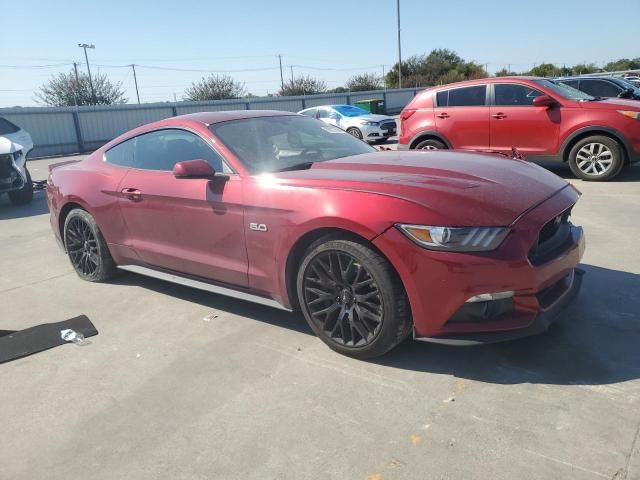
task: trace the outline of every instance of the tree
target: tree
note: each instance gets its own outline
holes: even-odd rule
[[[345,87],[341,86],[339,86],[332,89],[328,90],[327,89],[327,93],[344,93],[349,92],[349,89]]]
[[[52,77],[40,87],[40,90],[35,93],[35,101],[50,106],[58,106],[91,105],[95,104],[104,105],[126,103],[127,99],[124,96],[124,92],[121,88],[121,83],[113,83],[103,74],[94,74],[91,78],[95,94],[95,102],[93,97],[88,75],[80,72],[76,75],[73,70],[68,73],[60,73]]]
[[[612,71],[633,70],[640,69],[640,57],[637,57],[633,59],[619,59],[619,60],[607,63],[604,67],[604,71]]]
[[[529,71],[529,74],[533,76],[544,77],[551,77],[558,76],[562,73],[559,68],[553,64],[547,63],[543,63],[536,66]]]
[[[383,87],[382,78],[378,75],[374,73],[364,73],[352,77],[347,81],[346,86],[350,91],[365,91],[382,89]]]
[[[515,72],[511,71],[509,71],[505,68],[503,68],[495,73],[496,78],[497,77],[511,76],[515,76],[519,75]]]
[[[191,86],[185,90],[185,99],[189,101],[202,101],[240,98],[246,95],[247,93],[244,83],[235,81],[232,77],[225,75],[211,75],[208,77],[204,77],[199,81],[193,82]]]
[[[474,62],[466,62],[456,52],[446,49],[434,49],[427,55],[414,55],[402,62],[402,71],[403,85],[412,86],[428,86],[470,79],[482,78],[487,76],[487,72],[479,65]],[[396,63],[386,75],[386,84],[394,87],[398,87],[398,64]]]
[[[326,92],[326,84],[322,81],[309,76],[300,76],[284,83],[283,89],[282,87],[278,95],[285,96],[309,95],[314,94]]]
[[[565,74],[565,68],[560,69],[560,75],[567,75],[572,74],[577,75],[595,73],[602,71],[596,65],[592,63],[588,64],[582,64],[578,64],[573,66],[570,70],[573,73]]]

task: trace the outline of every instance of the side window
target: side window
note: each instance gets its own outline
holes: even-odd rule
[[[449,91],[441,91],[436,94],[436,98],[437,106],[440,107],[447,107],[448,105],[448,99]]]
[[[486,85],[475,86],[453,89],[449,91],[448,107],[459,106],[484,106],[486,98]]]
[[[542,95],[542,93],[528,86],[513,84],[496,84],[494,87],[495,101],[494,99],[495,105],[502,106],[529,106],[533,105],[533,99],[538,96]]]
[[[315,117],[317,112],[317,109],[313,108],[302,112],[302,114],[306,116]]]
[[[135,139],[129,139],[107,150],[105,154],[105,158],[108,163],[125,167],[131,167],[133,164],[133,156]]]
[[[329,118],[330,118],[330,112],[326,109],[318,109],[318,118],[322,119]]]
[[[216,153],[208,144],[197,135],[183,130],[175,129],[165,129],[141,135],[135,138],[134,167],[140,169],[168,171],[172,170],[175,164],[182,161],[201,159],[206,160],[217,172],[228,171],[221,156]]]
[[[20,129],[15,125],[11,122],[3,118],[0,118],[0,135],[3,134],[17,133]]]
[[[586,93],[593,96],[602,97],[617,97],[619,93],[621,93],[622,89],[614,84],[610,82],[605,80],[587,79],[583,79],[581,83],[581,90]]]
[[[569,86],[574,88],[579,89],[579,80],[562,80],[561,83],[562,83]]]

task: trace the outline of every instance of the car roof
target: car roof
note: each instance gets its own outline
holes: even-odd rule
[[[233,120],[251,118],[290,115],[298,115],[293,112],[274,110],[228,110],[230,111],[206,112],[199,112],[172,117],[170,120],[194,122],[201,123],[207,125]]]
[[[429,88],[428,90],[443,90],[460,87],[467,86],[480,85],[492,83],[509,82],[515,82],[524,80],[527,81],[543,79],[543,77],[529,76],[504,76],[500,77],[488,77],[471,80],[467,80],[459,82],[450,83]]]

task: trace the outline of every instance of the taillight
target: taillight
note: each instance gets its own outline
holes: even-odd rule
[[[400,117],[402,121],[406,120],[412,116],[417,110],[418,109],[404,109],[401,113]]]

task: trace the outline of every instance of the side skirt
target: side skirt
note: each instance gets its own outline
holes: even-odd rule
[[[117,268],[135,273],[201,290],[255,303],[287,311],[292,310],[283,306],[283,305],[272,299],[233,289],[224,287],[210,283],[157,270],[146,267],[135,265],[122,265]]]

